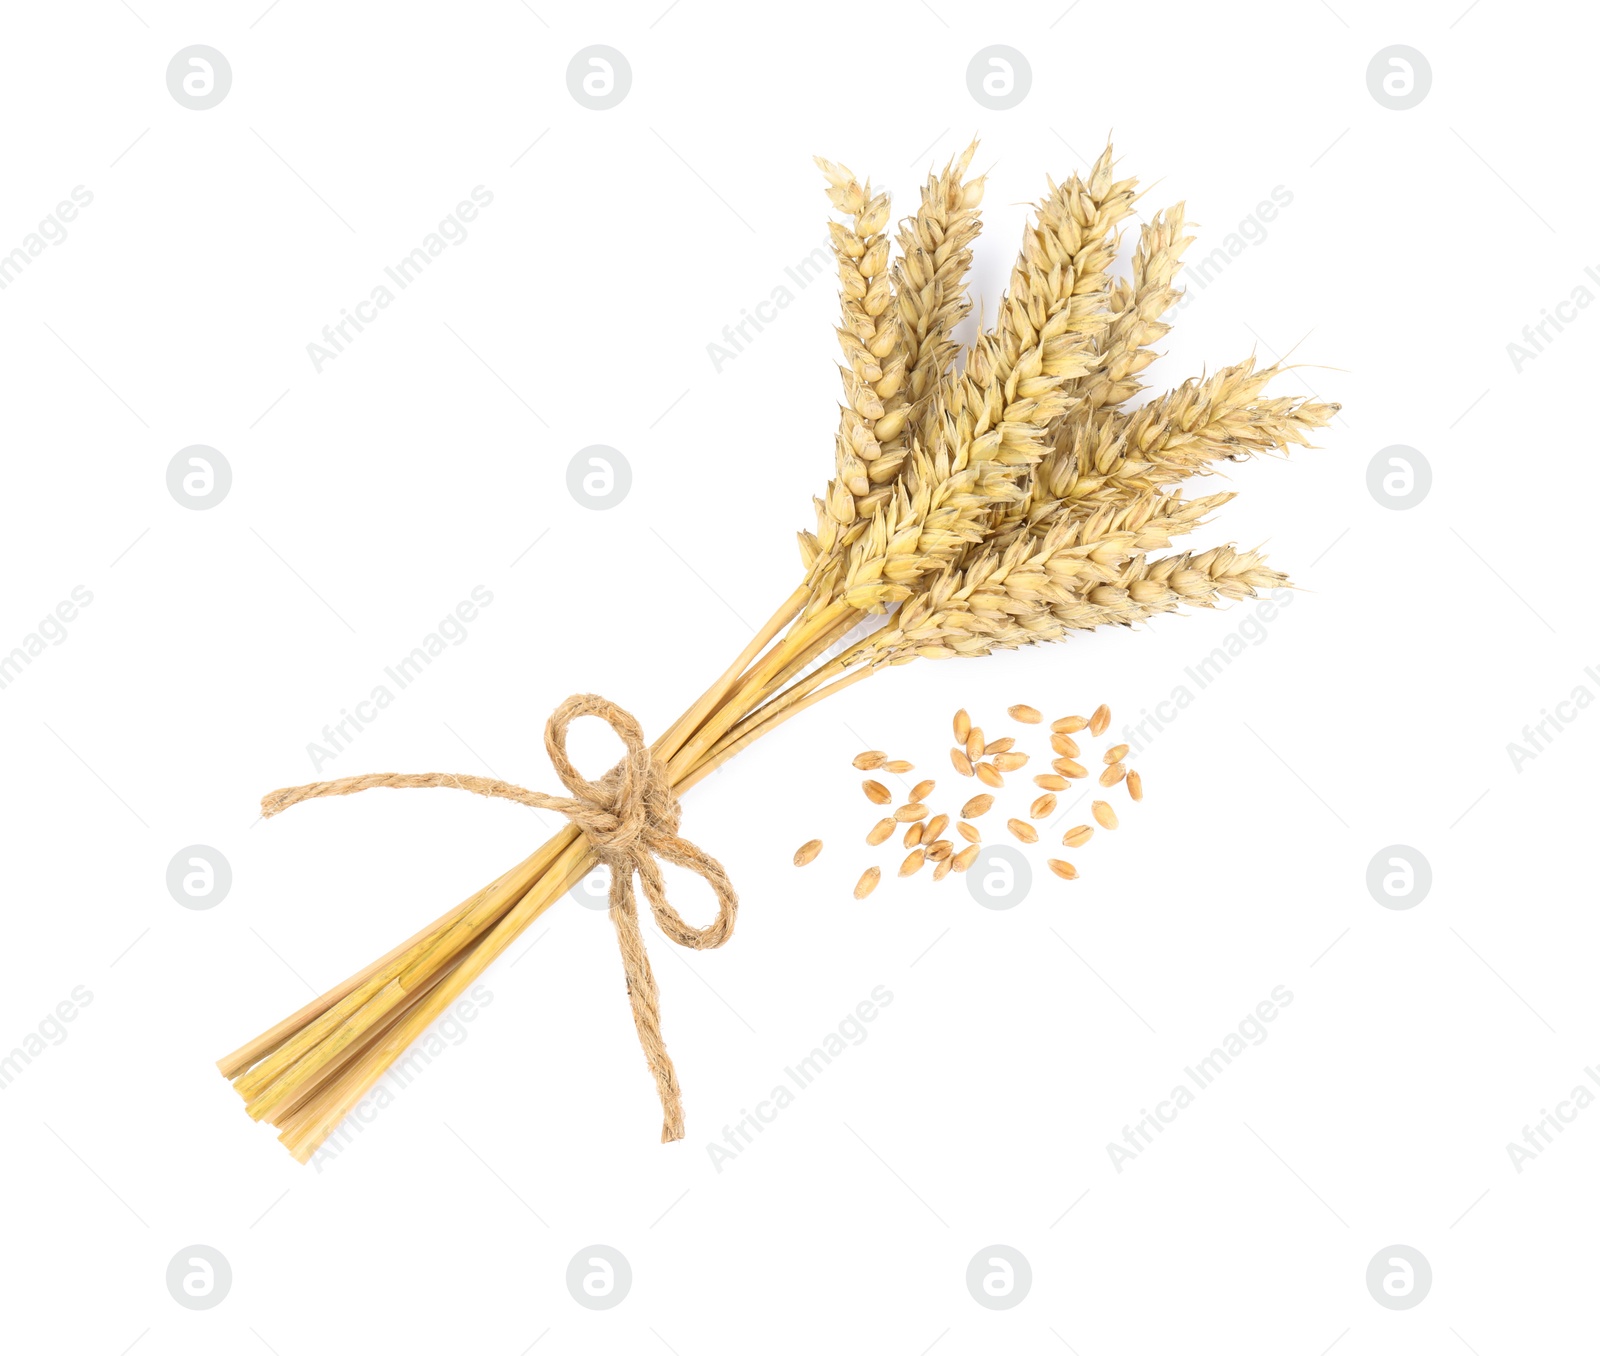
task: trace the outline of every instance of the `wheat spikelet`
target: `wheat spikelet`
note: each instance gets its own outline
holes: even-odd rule
[[[1276,365],[1259,368],[1249,359],[1219,370],[1208,378],[1192,379],[1130,414],[1112,413],[1089,424],[1070,422],[1062,438],[1071,440],[1041,473],[1039,500],[1114,501],[1129,494],[1152,490],[1207,471],[1217,462],[1311,445],[1308,435],[1330,423],[1339,406],[1308,399],[1262,397],[1263,388],[1282,370]]]
[[[1133,378],[1156,359],[1151,347],[1171,329],[1161,318],[1182,295],[1173,285],[1186,248],[1194,239],[1184,235],[1184,204],[1180,203],[1159,213],[1141,229],[1140,240],[1132,262],[1132,278],[1115,282],[1108,299],[1108,321],[1099,346],[1099,361],[1094,372],[1076,383],[1073,392],[1081,401],[1070,418],[1085,421],[1102,408],[1123,405],[1142,389]]]
[[[913,408],[913,428],[925,441],[929,435],[925,415],[939,381],[958,355],[952,332],[972,309],[966,293],[966,277],[972,262],[971,245],[981,230],[979,211],[985,180],[980,176],[967,182],[963,179],[978,145],[975,140],[938,175],[927,178],[916,215],[902,224],[898,237],[902,253],[892,273],[908,360],[908,396]]]
[[[1060,394],[1067,398],[1048,426],[1059,429],[1084,401],[1080,393],[1106,360],[1102,352],[1115,317],[1112,311],[1113,286],[1108,270],[1119,248],[1118,226],[1133,210],[1135,181],[1112,179],[1112,148],[1107,144],[1085,182],[1074,175],[1047,195],[1026,232],[1009,291],[1000,306],[995,332],[1018,343],[1049,320],[1063,319],[1078,361],[1085,369],[1063,383]],[[986,535],[1008,532],[1029,515],[1032,493],[996,503]],[[1017,483],[1027,489],[1031,477],[1022,475]],[[1043,459],[1053,454],[1054,435]]]
[[[1070,632],[1110,624],[1131,625],[1182,605],[1213,606],[1220,600],[1245,598],[1287,582],[1286,577],[1264,565],[1261,555],[1220,547],[1196,555],[1185,553],[1150,560],[1137,548],[1140,540],[1164,539],[1198,525],[1214,501],[1178,502],[1167,517],[1137,513],[1143,524],[1134,530],[1117,525],[1127,509],[1102,514],[1108,530],[1098,533],[1095,522],[1063,521],[1043,538],[1019,537],[1003,550],[986,553],[965,570],[948,570],[899,608],[892,621],[840,658],[842,664],[866,663],[874,667],[911,658],[973,657],[1002,649],[1063,639]],[[1096,535],[1081,541],[1086,529]]]
[[[874,354],[863,353],[861,307],[855,296],[877,298],[866,281],[866,267],[877,265],[876,242],[861,241],[859,215],[853,231],[831,222],[830,232],[841,272],[844,322],[839,339],[851,364],[845,375],[847,404],[843,411],[836,460],[840,473],[824,500],[816,501],[818,532],[799,534],[803,564],[830,582],[836,575],[836,555],[859,537],[866,517],[887,503],[920,424],[926,438],[927,408],[940,378],[957,353],[949,336],[971,308],[965,294],[965,277],[971,262],[970,244],[979,232],[983,179],[962,180],[978,144],[974,141],[937,176],[929,174],[916,215],[902,224],[899,237],[903,252],[892,268],[894,315],[898,320],[896,360],[903,377],[867,434],[865,423],[874,411],[862,407],[864,385],[872,381]],[[852,216],[869,191],[857,188],[848,171],[819,159],[830,179],[830,199]],[[840,485],[852,491],[848,511]]]
[[[1036,209],[994,327],[969,349],[963,371],[949,374],[936,390],[926,417],[927,447],[915,445],[906,462],[898,492],[874,510],[874,523],[851,543],[838,593],[857,611],[879,611],[910,595],[910,585],[983,539],[997,514],[1026,499],[1020,487],[1030,469],[1050,451],[1049,431],[1071,405],[1064,386],[1092,372],[1097,338],[1105,328],[1104,299],[1110,287],[1106,271],[1116,254],[1115,227],[1132,209],[1133,181],[1113,181],[1108,146],[1085,184],[1075,176],[1050,192]],[[828,550],[819,527],[819,550]]]
[[[909,410],[905,393],[906,355],[889,274],[890,242],[884,230],[890,211],[889,197],[859,183],[849,169],[819,157],[816,161],[827,179],[829,201],[848,222],[829,222],[830,240],[841,282],[841,323],[836,333],[845,359],[841,368],[844,396],[835,450],[836,474],[818,508],[814,558],[831,559],[841,532],[863,516],[862,501],[873,491],[868,466],[885,455],[885,443],[898,455]]]

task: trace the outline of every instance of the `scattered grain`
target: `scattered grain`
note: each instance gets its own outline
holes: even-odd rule
[[[941,861],[949,857],[953,849],[953,843],[947,839],[937,839],[927,846],[926,853],[928,860]]]
[[[1070,716],[1054,721],[1051,726],[1052,732],[1062,734],[1073,734],[1083,730],[1087,727],[1088,721],[1080,716]]]
[[[1093,816],[1100,825],[1107,829],[1116,829],[1118,825],[1118,819],[1112,808],[1106,801],[1096,800],[1092,804],[1092,810]]]
[[[968,800],[962,808],[961,815],[963,819],[974,819],[982,816],[992,808],[994,801],[994,796],[987,794],[980,794]]]
[[[995,768],[1001,772],[1008,772],[1017,770],[1026,765],[1030,758],[1027,754],[1019,752],[1002,752],[995,755],[992,761]]]
[[[1004,778],[993,764],[986,762],[981,762],[975,765],[975,774],[981,783],[997,789],[1004,786]]]
[[[898,822],[906,823],[913,822],[927,818],[929,811],[925,804],[913,802],[902,806],[895,810],[894,817]]]
[[[1111,715],[1109,706],[1105,704],[1100,704],[1090,717],[1088,725],[1089,732],[1096,737],[1104,734],[1110,723]]]
[[[907,877],[916,873],[923,866],[925,859],[925,852],[919,847],[908,854],[902,863],[898,871],[899,877]]]
[[[1087,771],[1082,765],[1067,757],[1062,757],[1053,760],[1051,765],[1059,774],[1070,779],[1083,778],[1087,776]]]
[[[868,779],[862,782],[862,788],[866,796],[872,803],[880,805],[889,803],[893,797],[887,788],[877,781]]]
[[[1047,862],[1049,869],[1060,878],[1067,880],[1077,879],[1079,874],[1075,866],[1064,860],[1051,858]]]
[[[1030,818],[1037,820],[1045,818],[1053,812],[1057,803],[1057,798],[1054,794],[1046,793],[1035,799],[1030,808]]]
[[[965,748],[969,758],[975,761],[982,757],[985,741],[981,727],[974,726],[969,732],[965,744]]]
[[[853,760],[853,765],[859,770],[872,770],[882,767],[887,760],[886,752],[873,750],[858,754]]]
[[[981,836],[975,825],[962,821],[956,825],[957,832],[969,843],[976,844],[981,842]]]
[[[950,751],[951,763],[960,775],[969,777],[974,775],[973,765],[962,747],[953,747]]]
[[[1103,756],[1104,763],[1108,765],[1124,760],[1129,750],[1129,745],[1124,743],[1115,745],[1107,749]]]
[[[1127,774],[1126,783],[1131,800],[1142,801],[1143,797],[1142,777],[1138,771],[1132,770]]]
[[[885,818],[878,821],[868,833],[865,841],[870,845],[876,846],[881,844],[889,838],[895,830],[896,822],[891,818]]]
[[[891,760],[884,765],[886,771],[898,775],[913,771],[915,764],[906,760]]]
[[[943,859],[938,861],[932,873],[932,879],[936,881],[943,879],[953,868],[953,857],[947,855]]]
[[[1057,792],[1067,789],[1070,784],[1068,779],[1057,774],[1041,774],[1033,778],[1034,784],[1044,790]]]
[[[1029,844],[1035,843],[1039,840],[1036,829],[1025,821],[1015,818],[1007,820],[1007,828],[1019,841]]]
[[[1008,714],[1013,720],[1026,724],[1037,724],[1042,722],[1042,714],[1036,709],[1030,706],[1019,704],[1008,707]]]
[[[1062,842],[1064,846],[1075,848],[1081,847],[1088,843],[1093,836],[1094,830],[1090,825],[1078,825],[1068,830],[1063,836]]]
[[[955,739],[959,744],[965,744],[971,728],[971,722],[967,711],[963,708],[957,711],[953,719],[952,726]]]
[[[802,867],[816,859],[822,849],[822,839],[813,839],[799,847],[794,854],[793,860],[795,867]]]
[[[854,888],[854,897],[858,900],[866,898],[877,886],[881,878],[880,867],[872,866],[863,873]]]
[[[1076,758],[1080,752],[1078,743],[1069,736],[1062,734],[1054,734],[1051,738],[1051,746],[1057,755]]]
[[[923,827],[921,823],[912,822],[906,830],[901,842],[905,848],[909,849],[920,845],[923,835]]]
[[[1005,737],[992,741],[985,745],[983,752],[985,757],[1009,752],[1015,745],[1015,739],[1011,737]]]
[[[940,814],[928,821],[925,826],[924,834],[925,840],[932,841],[937,839],[950,822],[949,815]]]
[[[1110,787],[1121,781],[1126,774],[1126,765],[1120,762],[1116,762],[1105,768],[1099,778],[1100,785],[1104,787]]]
[[[927,796],[935,789],[935,780],[928,779],[918,783],[910,792],[910,799],[914,802],[926,801]]]
[[[980,848],[975,844],[964,849],[951,858],[953,869],[959,872],[965,872],[977,858]]]

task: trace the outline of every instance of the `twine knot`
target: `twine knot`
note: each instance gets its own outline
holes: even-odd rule
[[[448,786],[562,813],[579,830],[598,859],[610,869],[610,914],[619,944],[633,1019],[663,1107],[662,1143],[685,1137],[680,1087],[661,1034],[658,991],[640,928],[633,879],[637,874],[659,929],[673,942],[695,950],[720,947],[732,934],[739,901],[722,865],[678,834],[681,810],[664,765],[652,756],[636,718],[613,703],[589,693],[569,697],[551,715],[545,728],[545,746],[558,777],[571,794],[569,798],[550,796],[495,779],[449,774],[370,774],[278,790],[262,799],[262,814],[268,818],[305,799],[354,793],[375,787],[406,788]],[[625,756],[597,781],[585,779],[567,757],[566,736],[571,721],[586,714],[606,721],[625,744]],[[660,861],[687,868],[705,878],[719,899],[717,917],[700,929],[688,924],[667,900]]]

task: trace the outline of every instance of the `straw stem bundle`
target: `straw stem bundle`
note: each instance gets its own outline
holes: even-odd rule
[[[983,179],[966,177],[974,146],[927,180],[916,214],[899,229],[900,257],[890,259],[889,200],[841,166],[819,160],[838,221],[829,227],[841,281],[842,397],[833,480],[816,504],[816,530],[799,534],[805,578],[722,674],[649,749],[666,786],[679,795],[795,714],[888,666],[923,658],[968,657],[1051,640],[1105,624],[1130,625],[1184,604],[1207,607],[1287,582],[1256,553],[1230,548],[1152,556],[1200,525],[1232,495],[1183,498],[1178,482],[1251,454],[1305,445],[1338,406],[1262,395],[1277,369],[1245,361],[1130,409],[1165,326],[1187,238],[1181,203],[1142,226],[1129,279],[1111,278],[1121,225],[1134,210],[1135,181],[1115,179],[1109,145],[1086,176],[1055,185],[1037,206],[994,322],[961,354],[951,335],[970,307],[964,283],[978,229]],[[218,1062],[255,1118],[272,1123],[295,1158],[306,1162],[396,1060],[526,928],[597,864],[594,845],[570,824],[526,859],[380,959]],[[824,663],[819,657],[872,616],[877,628]],[[466,789],[504,795],[519,790],[462,777]]]

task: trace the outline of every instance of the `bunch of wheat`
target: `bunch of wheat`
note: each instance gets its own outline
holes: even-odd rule
[[[1177,294],[1173,284],[1189,240],[1181,204],[1143,224],[1128,278],[1112,278],[1121,225],[1134,210],[1135,181],[1115,179],[1109,146],[1086,175],[1055,185],[1037,206],[994,322],[961,354],[952,335],[970,309],[965,280],[978,227],[983,178],[967,178],[972,146],[927,183],[890,259],[889,200],[839,165],[819,160],[838,220],[829,227],[842,287],[839,334],[844,388],[832,480],[816,505],[816,529],[799,534],[805,578],[728,668],[645,754],[585,787],[608,795],[649,780],[659,803],[651,812],[676,830],[675,796],[797,712],[888,665],[1016,648],[1110,623],[1128,625],[1182,605],[1209,606],[1287,582],[1252,551],[1157,554],[1232,496],[1182,497],[1175,485],[1223,461],[1306,443],[1338,406],[1262,396],[1275,370],[1245,361],[1130,409]],[[218,1063],[256,1118],[275,1124],[291,1153],[305,1162],[386,1070],[526,927],[596,865],[593,813],[402,945]],[[612,912],[623,947],[636,1021],[666,1114],[662,1140],[683,1137],[676,1079],[660,1041],[655,992],[629,895],[620,904],[614,887]],[[373,785],[450,785],[539,804],[549,800],[485,778],[369,777],[276,793],[262,803],[269,815],[309,795],[343,794]],[[732,931],[732,891],[715,926],[694,930],[666,905],[652,864],[637,867],[663,931],[684,945],[717,945]],[[825,663],[820,658],[869,618],[882,622]],[[560,731],[546,741],[567,779]]]

